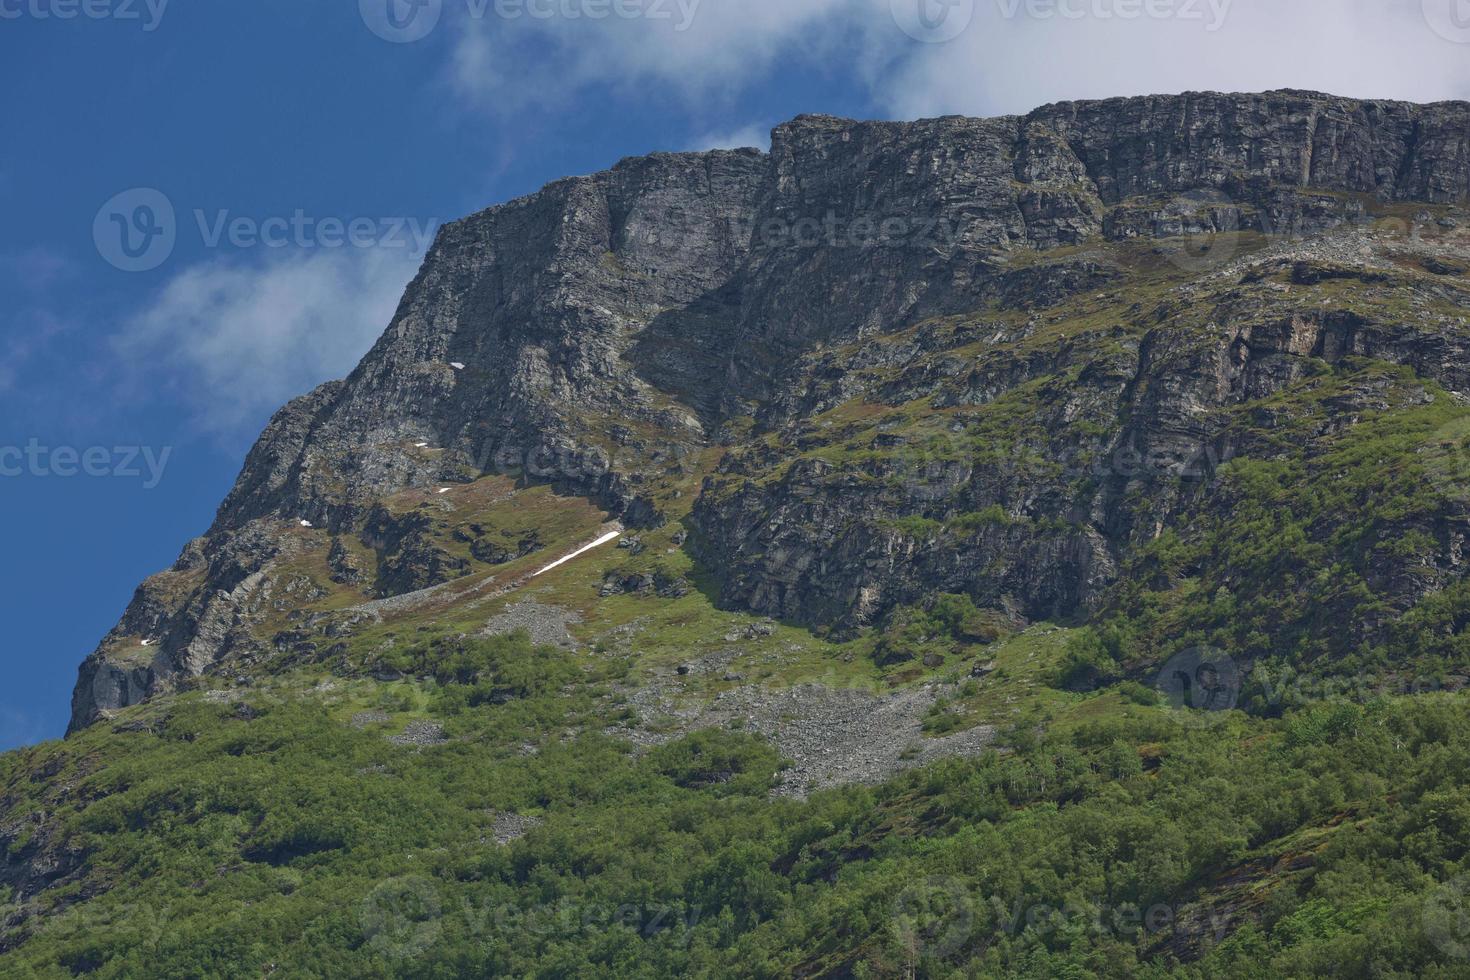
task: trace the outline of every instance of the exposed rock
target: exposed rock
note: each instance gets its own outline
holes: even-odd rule
[[[379,596],[391,597],[421,590],[447,582],[469,573],[471,565],[463,559],[452,555],[434,542],[431,532],[433,525],[429,515],[418,511],[396,516],[380,504],[369,513],[361,535],[363,543],[375,550],[379,557],[376,586]]]
[[[978,754],[991,747],[995,733],[984,725],[940,738],[926,738],[922,729],[924,717],[941,693],[936,687],[915,688],[888,695],[808,685],[778,692],[748,685],[720,694],[710,705],[684,704],[678,687],[654,683],[632,694],[630,699],[646,723],[657,727],[616,733],[645,745],[661,744],[698,729],[735,725],[766,737],[794,764],[782,774],[776,794],[803,798],[810,790],[845,784],[880,782],[907,768],[950,756]]]
[[[495,814],[491,830],[492,839],[497,846],[506,846],[524,837],[532,830],[544,822],[542,818],[504,812]]]
[[[686,579],[661,568],[652,571],[627,573],[619,572],[608,573],[598,593],[602,597],[625,594],[654,595],[663,598],[679,598],[692,592],[692,587]]]
[[[531,530],[518,534],[508,531],[496,533],[474,526],[465,536],[469,540],[471,554],[476,560],[489,565],[500,565],[535,553],[544,547],[538,531]]]
[[[770,636],[775,634],[777,628],[775,623],[768,620],[764,620],[756,623],[750,624],[740,629],[726,634],[725,641],[731,643],[746,640],[752,640]]]
[[[400,735],[390,737],[388,740],[398,745],[424,747],[431,747],[447,744],[443,727],[436,722],[416,721],[410,723]]]
[[[552,645],[570,648],[577,646],[577,642],[568,629],[568,625],[581,622],[581,617],[575,612],[558,607],[527,600],[507,606],[504,612],[490,619],[481,632],[485,636],[502,635],[521,630],[527,632],[535,645]]]
[[[367,573],[355,556],[346,546],[340,537],[334,537],[328,556],[328,563],[331,568],[333,581],[348,585],[357,585],[364,581]]]
[[[717,441],[731,450],[694,509],[690,550],[722,575],[723,602],[795,622],[855,628],[936,591],[956,591],[1014,617],[1073,616],[1098,608],[1138,546],[1199,513],[1207,480],[1159,474],[1157,460],[1225,459],[1245,450],[1229,410],[1306,377],[1314,360],[1384,359],[1455,391],[1470,391],[1470,350],[1454,310],[1465,305],[1463,247],[1418,234],[1458,235],[1470,186],[1470,105],[1358,101],[1301,92],[1191,95],[1055,104],[1021,117],[870,123],[806,115],[776,128],[770,152],[656,153],[445,225],[382,338],[351,375],[292,402],[271,420],[207,535],[141,588],[119,625],[82,667],[73,700],[73,729],[205,670],[247,668],[270,650],[257,626],[311,586],[276,572],[294,554],[354,534],[378,552],[378,595],[417,594],[468,572],[472,563],[438,545],[423,512],[395,513],[382,504],[389,495],[503,474],[593,498],[644,533],[666,522],[649,483],[692,473],[695,457]],[[921,401],[952,418],[930,435],[953,441],[971,437],[963,411],[1000,403],[1028,385],[1035,431],[981,453],[929,454],[929,440],[888,431],[864,469],[798,455],[822,436],[802,428],[819,414],[857,399],[894,407]],[[1056,311],[1125,292],[1133,274],[1116,249],[1156,241],[1155,259],[1198,272],[1190,287],[1119,306],[1078,334],[1056,333]],[[1409,314],[1297,303],[1300,292],[1336,282],[1401,292]],[[1270,234],[1266,257],[1196,256],[1182,238],[1233,230]],[[1387,566],[1379,575],[1398,609],[1462,574],[1439,557],[1419,579]],[[1389,246],[1362,233],[1379,213],[1398,221],[1411,201],[1425,218]],[[358,575],[339,540],[326,555],[333,580],[350,584]],[[924,522],[974,516],[963,539],[926,534]],[[1364,390],[1334,424],[1344,425],[1388,396]],[[473,560],[494,564],[511,552],[480,544]],[[1142,472],[1109,462],[1120,455],[1154,461]],[[1431,532],[1446,542],[1463,531],[1451,519]]]

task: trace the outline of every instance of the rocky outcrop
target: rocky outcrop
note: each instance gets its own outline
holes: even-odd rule
[[[1369,194],[1384,200],[1453,204],[1470,197],[1470,105],[1461,102],[1422,106],[1405,103],[1341,99],[1310,92],[1284,91],[1247,96],[1206,93],[1056,104],[1039,110],[1029,118],[1060,136],[1079,157],[1099,197],[1110,205],[1141,196],[1182,193],[1206,188],[1247,190],[1253,187]]]
[[[627,506],[635,496],[623,478],[661,448],[697,444],[703,433],[692,413],[669,407],[622,357],[640,330],[664,310],[689,303],[729,281],[745,255],[737,230],[752,216],[766,161],[752,150],[694,155],[662,155],[627,161],[607,173],[560,181],[539,193],[444,227],[387,331],[346,382],[330,384],[284,410],[272,423],[220,513],[213,532],[229,531],[256,517],[291,513],[335,529],[352,526],[376,499],[399,489],[484,471],[522,472]],[[446,452],[422,452],[419,442]]]
[[[1019,617],[1066,616],[1097,608],[1133,548],[1192,512],[1199,488],[1098,460],[1218,458],[1232,449],[1228,408],[1282,389],[1311,370],[1312,359],[1384,358],[1454,391],[1470,390],[1454,308],[1465,298],[1452,256],[1426,246],[1412,291],[1407,316],[1342,304],[1303,310],[1290,291],[1366,260],[1318,250],[1321,235],[1351,235],[1367,219],[1433,207],[1440,221],[1470,196],[1470,106],[1357,101],[1297,91],[1255,95],[1201,94],[1051,105],[1024,117],[869,123],[806,115],[776,128],[770,149],[635,158],[445,226],[383,336],[352,374],[291,403],[270,422],[210,530],[170,571],[144,585],[119,626],[82,669],[73,707],[73,728],[185,676],[258,655],[260,611],[281,596],[276,570],[300,539],[286,532],[303,521],[336,537],[374,536],[376,506],[395,492],[503,473],[597,499],[635,529],[663,523],[652,486],[692,475],[693,455],[718,442],[732,450],[695,510],[690,548],[724,575],[723,601],[797,621],[855,627],[934,590],[960,592]],[[1164,250],[1150,259],[1201,281],[1163,296],[1158,275],[1123,246],[1238,228],[1282,240],[1278,261],[1235,266]],[[897,410],[924,400],[928,421],[865,434],[860,464],[810,451],[838,441],[811,420],[855,399]],[[449,579],[464,570],[407,532],[377,570],[384,595]],[[1010,400],[1025,411],[1004,441],[972,412]],[[1385,291],[1398,290],[1406,270],[1380,255]],[[333,559],[334,577],[362,578],[344,550]],[[505,557],[486,543],[476,560]],[[935,439],[964,451],[932,452]]]

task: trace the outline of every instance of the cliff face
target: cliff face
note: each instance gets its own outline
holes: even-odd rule
[[[719,577],[722,602],[806,624],[855,630],[936,592],[962,592],[1010,619],[1095,615],[1187,578],[1249,592],[1196,557],[1161,573],[1149,548],[1177,532],[1198,542],[1244,490],[1216,474],[1228,460],[1305,461],[1304,480],[1322,477],[1358,422],[1469,392],[1462,208],[1470,197],[1470,106],[1366,102],[1287,92],[1239,96],[1203,94],[1053,105],[1023,117],[877,123],[804,116],[775,129],[771,150],[641,157],[445,227],[383,336],[351,376],[292,402],[270,422],[208,534],[188,547],[174,568],[146,582],[119,624],[82,668],[73,703],[73,728],[205,670],[244,670],[278,652],[261,624],[303,604],[312,587],[282,571],[315,542],[297,532],[304,520],[347,562],[346,540],[376,552],[412,533],[374,509],[393,494],[505,474],[591,498],[634,529],[687,515],[690,550]],[[1305,522],[1308,541],[1336,543],[1382,605],[1342,624],[1351,642],[1371,642],[1388,619],[1458,582],[1466,513],[1453,496],[1405,516],[1393,534],[1424,534],[1428,552],[1394,556],[1343,539],[1345,514]],[[379,595],[438,583],[458,573],[429,554],[378,576]],[[1272,397],[1299,400],[1272,419]]]
[[[230,531],[260,517],[299,515],[336,529],[361,520],[363,504],[399,489],[487,469],[499,458],[566,467],[565,479],[628,504],[617,479],[600,479],[608,464],[578,466],[578,453],[607,449],[609,423],[615,419],[650,442],[695,443],[704,435],[692,414],[660,398],[623,357],[638,331],[665,310],[684,306],[730,282],[747,251],[737,232],[752,216],[765,171],[765,160],[753,151],[657,157],[626,161],[606,174],[563,180],[532,196],[447,226],[439,235],[387,331],[346,382],[329,384],[282,410],[250,456],[238,485],[226,500],[211,534]],[[422,440],[448,453],[432,457],[413,451]]]

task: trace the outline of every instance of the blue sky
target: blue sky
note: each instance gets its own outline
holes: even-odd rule
[[[171,564],[186,541],[205,530],[255,436],[276,406],[323,380],[344,375],[382,331],[436,224],[637,153],[763,143],[771,124],[805,111],[880,118],[1019,112],[1058,99],[1200,89],[1320,88],[1350,95],[1427,99],[1470,97],[1470,2],[1456,0],[390,0],[336,0],[0,0],[0,432],[1,624],[0,749],[61,735],[77,665],[117,619],[139,581]]]

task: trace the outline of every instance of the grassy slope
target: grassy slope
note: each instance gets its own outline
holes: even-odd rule
[[[733,731],[689,738],[641,756],[601,730],[617,714],[606,681],[564,653],[510,649],[569,685],[533,690],[511,705],[467,707],[460,685],[335,680],[293,673],[224,701],[200,691],[130,711],[147,729],[118,734],[100,726],[72,740],[7,755],[3,775],[10,812],[48,811],[87,862],[82,884],[46,896],[61,911],[33,920],[35,936],[0,961],[8,976],[196,976],[395,976],[518,975],[777,976],[853,968],[857,975],[948,975],[969,960],[966,975],[1146,975],[1138,960],[1208,947],[1207,959],[1181,970],[1191,976],[1464,975],[1451,893],[1439,889],[1468,870],[1470,721],[1462,694],[1316,705],[1271,721],[1219,715],[1206,726],[1157,706],[1118,705],[1116,692],[1050,698],[1055,721],[1044,737],[1018,738],[1016,753],[942,763],[875,789],[828,790],[800,803],[766,798],[778,760],[762,743]],[[397,726],[424,713],[450,722],[452,742],[423,750],[389,743],[377,727],[354,728],[353,713],[386,709]],[[488,840],[503,810],[543,820],[527,837],[503,848]],[[1057,643],[1033,635],[1007,645],[1013,682]]]

